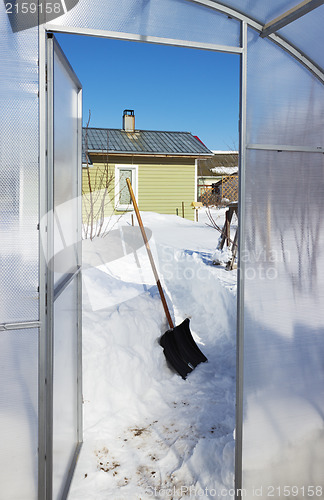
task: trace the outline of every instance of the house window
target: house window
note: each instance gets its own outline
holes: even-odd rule
[[[115,190],[116,210],[133,210],[133,207],[130,195],[126,181],[127,178],[129,178],[131,182],[135,197],[137,200],[137,166],[133,165],[116,165],[115,170]]]

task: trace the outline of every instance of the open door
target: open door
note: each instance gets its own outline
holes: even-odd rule
[[[81,170],[82,126],[82,90],[81,85],[55,38],[52,34],[47,34],[47,94],[48,132],[47,136],[48,166],[48,231],[47,300],[48,370],[50,385],[47,390],[48,412],[47,446],[46,497],[57,500],[66,499],[82,439],[81,356],[81,258]]]

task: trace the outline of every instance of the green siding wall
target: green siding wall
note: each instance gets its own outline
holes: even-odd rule
[[[194,221],[194,211],[191,206],[195,195],[195,165],[155,164],[142,164],[138,166],[138,201],[140,210],[175,215],[178,208],[178,215],[182,217],[182,202],[184,202],[185,210],[185,218]],[[98,190],[103,189],[103,184],[108,178],[110,184],[108,188],[109,194],[106,195],[104,212],[106,217],[112,214],[114,210],[115,192],[114,188],[115,182],[114,176],[115,170],[115,164],[109,164],[108,174],[104,174],[104,166],[100,163],[95,163],[89,169],[89,171],[93,193],[94,209],[95,214],[101,213],[102,196],[98,196]],[[83,221],[86,222],[89,213],[90,201],[89,186],[87,169],[83,168],[82,173],[83,203]]]
[[[89,169],[90,180],[92,192],[92,199],[94,218],[98,218],[102,213],[102,209],[104,208],[104,216],[106,217],[112,214],[114,210],[115,165],[108,165],[108,171],[104,164],[94,164]],[[82,212],[83,222],[86,223],[89,218],[90,210],[90,200],[91,198],[89,184],[89,180],[87,168],[82,168]]]
[[[195,191],[195,165],[140,165],[138,175],[138,200],[140,210],[157,212],[164,214],[171,214],[175,215],[177,210],[179,215],[182,216],[182,202],[184,202],[185,210],[185,219],[194,220],[194,211],[190,204],[194,201]]]

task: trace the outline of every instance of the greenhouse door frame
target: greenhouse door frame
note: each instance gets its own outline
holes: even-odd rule
[[[240,92],[241,98],[239,115],[240,119],[240,151],[245,151],[243,140],[245,136],[246,104],[246,45],[247,23],[241,22],[241,47],[227,46],[214,44],[194,42],[183,40],[154,37],[147,36],[143,37],[135,34],[122,34],[108,31],[87,29],[88,30],[68,28],[62,26],[42,25],[39,28],[39,54],[40,74],[39,78],[40,100],[40,151],[41,171],[41,192],[45,193],[48,188],[47,183],[45,166],[47,163],[47,158],[46,154],[47,144],[46,129],[43,125],[47,121],[46,100],[47,70],[46,65],[47,57],[46,40],[51,34],[60,33],[82,35],[105,38],[167,45],[177,47],[181,47],[206,50],[232,54],[236,54],[240,56],[241,73]],[[40,469],[39,492],[40,490],[39,500],[52,500],[51,492],[52,476],[52,466],[49,460],[47,465],[40,459]],[[40,445],[40,450],[44,450],[42,456],[45,456],[46,440],[52,442],[52,429],[48,428],[47,429],[41,428],[39,439]],[[49,393],[46,397],[50,399],[47,403],[48,411],[53,411],[50,407],[52,397]],[[43,209],[43,213],[46,213],[47,200],[41,199]],[[244,155],[240,154],[241,172],[244,171],[243,164]],[[72,478],[73,471],[72,469],[66,488],[66,495],[68,492],[69,484]],[[46,360],[46,346],[44,343],[42,352]],[[47,324],[47,335],[50,335],[51,324]],[[40,386],[40,395],[46,392],[45,388]],[[46,272],[46,263],[43,263],[43,277]],[[242,174],[240,180],[242,190],[244,179]],[[43,296],[45,291],[45,280],[43,286]],[[43,405],[45,404],[45,396],[43,396]],[[46,489],[46,483],[50,486]],[[80,442],[83,440],[80,435]],[[67,497],[63,496],[61,500]]]

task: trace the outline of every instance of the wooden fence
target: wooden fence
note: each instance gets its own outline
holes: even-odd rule
[[[212,185],[207,186],[203,185],[198,185],[198,189],[200,193],[199,199],[205,206],[216,205],[221,205],[225,203],[236,201],[238,200],[238,175],[232,175],[230,176],[223,176],[222,179]]]

